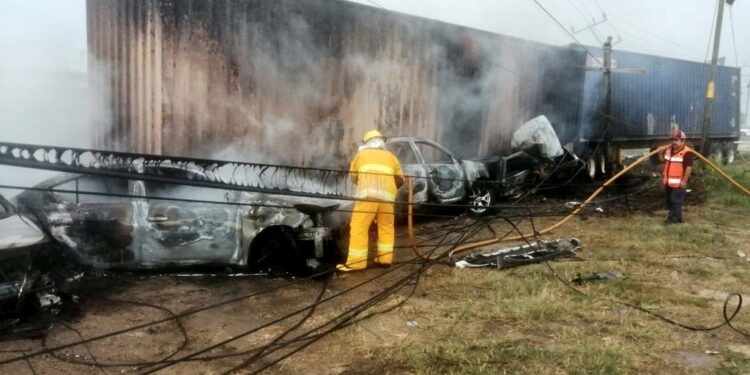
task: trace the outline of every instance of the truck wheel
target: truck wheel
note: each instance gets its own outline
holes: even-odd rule
[[[709,158],[716,163],[718,163],[722,162],[722,155],[723,151],[722,149],[722,145],[718,143],[712,143],[709,148]]]
[[[593,153],[589,155],[587,159],[586,158],[588,172],[591,179],[601,179],[604,175],[605,163],[603,155],[597,153]]]
[[[727,142],[722,149],[722,161],[724,165],[728,165],[734,163],[736,155],[737,150],[736,145],[732,142]]]

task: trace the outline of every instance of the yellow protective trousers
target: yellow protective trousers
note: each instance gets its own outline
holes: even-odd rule
[[[357,201],[354,206],[350,226],[350,241],[346,266],[352,269],[363,269],[367,267],[368,249],[368,240],[369,228],[373,220],[376,219],[378,229],[377,256],[375,262],[379,264],[390,265],[393,261],[393,253],[395,237],[394,220],[394,202],[371,202]]]

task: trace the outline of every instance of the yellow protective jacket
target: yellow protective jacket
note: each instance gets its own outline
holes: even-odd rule
[[[395,201],[397,190],[403,182],[403,171],[396,157],[389,151],[378,149],[364,149],[356,154],[350,165],[350,173],[352,180],[356,185],[356,192],[355,196],[358,198],[369,198],[378,199],[389,202]]]

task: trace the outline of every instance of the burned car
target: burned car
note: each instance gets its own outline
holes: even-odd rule
[[[386,149],[394,154],[401,164],[405,174],[414,177],[412,202],[417,203],[426,203],[430,202],[443,203],[468,202],[470,206],[470,211],[475,214],[484,214],[493,203],[495,195],[493,181],[495,177],[491,174],[487,164],[497,160],[463,160],[437,143],[422,138],[408,137],[393,137],[386,140]],[[402,201],[408,201],[406,184],[399,189],[397,200]]]
[[[47,331],[54,317],[61,311],[66,295],[58,288],[60,275],[53,274],[53,269],[57,268],[57,264],[60,260],[59,253],[55,245],[36,224],[32,218],[21,213],[9,202],[0,195],[0,335],[35,336]]]
[[[61,174],[19,195],[16,202],[36,215],[45,229],[81,264],[99,269],[114,269],[135,270],[175,268],[194,266],[217,266],[244,269],[250,266],[266,269],[280,267],[290,271],[318,268],[335,260],[337,252],[327,221],[339,204],[322,200],[313,206],[308,199],[300,203],[289,197],[269,197],[253,194],[149,180],[91,175]],[[199,179],[200,169],[191,170],[163,165],[149,167],[149,173],[184,180]]]
[[[505,158],[513,158],[512,167],[507,169],[515,171],[517,179],[512,183],[522,189],[534,187],[545,190],[562,188],[574,181],[579,180],[589,181],[590,177],[586,172],[586,163],[574,154],[563,147],[560,140],[551,123],[544,115],[536,117],[520,126],[513,134],[511,141],[511,146],[514,154]],[[524,170],[528,172],[522,176],[518,173]]]
[[[385,148],[394,153],[402,165],[405,174],[414,176],[413,203],[445,203],[468,202],[471,214],[486,214],[497,199],[518,197],[534,186],[542,186],[565,185],[578,176],[584,176],[584,163],[573,154],[564,149],[549,120],[544,116],[539,116],[524,124],[514,132],[511,144],[513,153],[503,156],[493,156],[470,160],[462,159],[437,143],[422,138],[408,137],[400,137],[388,138]],[[398,201],[407,201],[407,191],[404,185],[399,191]]]

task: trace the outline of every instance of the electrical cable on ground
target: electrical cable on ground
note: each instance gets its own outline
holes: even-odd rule
[[[176,355],[186,347],[189,342],[187,332],[181,320],[177,318],[174,312],[164,307],[148,303],[105,298],[102,300],[116,304],[129,304],[148,307],[163,311],[175,318],[174,321],[182,338],[182,340],[178,347],[162,357],[152,362],[166,361]],[[144,361],[117,362],[111,361],[107,362],[97,361],[93,354],[88,348],[87,343],[84,344],[93,361],[88,361],[72,357],[68,357],[60,355],[55,352],[50,353],[53,357],[61,361],[81,365],[87,365],[101,367],[136,367],[141,365]],[[42,344],[43,348],[48,348],[46,335],[42,340]],[[69,330],[74,330],[74,328],[61,322],[60,323]],[[74,331],[78,334],[79,338],[83,341],[83,337],[80,332]]]
[[[315,341],[316,341],[324,336],[318,336],[312,341],[307,342],[300,347],[269,363],[252,373],[255,374],[260,372],[279,362],[310,345]],[[415,279],[415,285],[409,296],[411,296],[416,288],[416,284],[419,280],[419,275],[426,270],[430,266],[435,263],[427,260],[421,263],[421,267]],[[347,326],[348,318],[340,323],[337,324],[326,332],[333,332],[333,331]],[[409,298],[406,298],[398,304],[390,309],[392,309],[405,302]],[[226,373],[228,373],[241,368],[239,365]],[[470,233],[466,235],[466,238],[471,237],[474,233]],[[482,225],[477,225],[476,229],[481,229]],[[316,329],[309,331],[313,333]],[[336,319],[329,321],[329,323],[335,320]],[[429,258],[432,253],[427,256]],[[444,257],[447,253],[443,253]],[[352,317],[356,316],[357,312]],[[375,315],[373,313],[369,316]],[[406,279],[408,280],[408,275]]]
[[[546,234],[563,225],[584,208],[609,185],[616,180],[642,162],[666,149],[669,145],[658,148],[643,156],[609,179],[573,211],[566,217],[554,224],[538,232],[538,234]],[[490,240],[470,243],[458,247],[451,253],[453,254],[500,242],[503,241],[512,241],[525,238],[522,236],[514,236],[516,237],[498,238]]]
[[[170,364],[166,364],[158,368],[149,370],[150,372],[157,371],[166,367],[167,366],[172,365]],[[468,233],[463,234],[467,238],[473,235],[475,231],[468,231]],[[205,348],[200,352],[204,352],[208,350],[212,350],[214,348]],[[309,342],[304,345],[303,344],[303,348],[312,343],[313,342]],[[180,361],[182,359],[174,361],[170,361],[170,363],[175,363]],[[194,353],[188,357],[193,357],[199,353]],[[435,251],[439,248],[439,244],[437,245],[433,251]],[[478,228],[481,228],[481,225],[477,225]],[[408,276],[405,280],[409,280]],[[329,299],[336,296],[331,296],[333,297],[327,298],[328,299]],[[222,345],[225,343],[220,343],[218,344]],[[282,320],[285,318],[279,318]],[[191,360],[189,359],[184,359],[187,360]],[[183,358],[187,358],[187,357],[183,357]],[[274,351],[277,350],[276,348]]]
[[[738,293],[730,293],[725,299],[722,310],[723,322],[719,324],[711,326],[695,326],[682,323],[650,310],[634,304],[603,297],[598,297],[592,296],[582,291],[574,286],[555,271],[549,261],[544,262],[553,276],[564,285],[579,295],[596,300],[600,300],[622,305],[637,310],[655,317],[667,323],[692,331],[712,331],[723,327],[728,326],[741,335],[750,338],[750,334],[732,325],[732,320],[737,316],[741,309],[743,301],[742,295]],[[519,233],[519,237],[526,242],[527,246],[533,246],[528,240],[528,236],[524,235],[520,229],[508,220],[507,222]],[[733,297],[738,297],[738,303],[734,310],[731,314],[727,314],[729,303]]]

